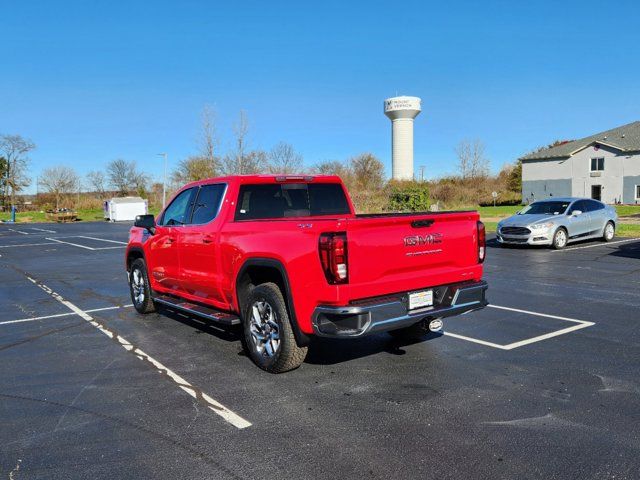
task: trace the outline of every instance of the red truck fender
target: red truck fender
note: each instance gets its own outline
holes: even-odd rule
[[[309,344],[310,340],[309,336],[300,330],[298,323],[291,292],[289,278],[285,267],[281,261],[271,258],[257,257],[253,257],[248,259],[243,263],[236,276],[235,291],[235,306],[242,317],[245,306],[242,299],[245,298],[252,288],[266,279],[275,283],[279,286],[285,299],[290,319],[291,326],[293,330],[296,342],[300,348]]]

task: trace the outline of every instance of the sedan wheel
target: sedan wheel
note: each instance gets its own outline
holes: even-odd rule
[[[567,243],[567,239],[568,239],[566,230],[563,228],[559,228],[555,233],[553,239],[553,247],[556,249],[561,249],[565,247]]]
[[[603,239],[606,242],[612,241],[615,235],[615,228],[612,222],[608,222],[604,228]]]

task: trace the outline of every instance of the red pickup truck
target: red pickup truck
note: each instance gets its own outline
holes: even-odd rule
[[[294,369],[304,361],[311,336],[349,338],[382,331],[405,337],[424,336],[442,328],[442,318],[484,308],[487,285],[482,279],[486,232],[475,211],[357,215],[339,176],[250,175],[215,178],[191,183],[180,189],[156,220],[152,215],[138,216],[131,230],[125,257],[132,301],[138,313],[150,313],[159,305],[200,315],[221,324],[242,326],[244,347],[253,361],[262,369],[276,373]]]

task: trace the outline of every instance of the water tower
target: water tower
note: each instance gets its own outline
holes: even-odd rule
[[[399,96],[384,100],[384,113],[392,122],[392,179],[397,180],[413,180],[414,176],[413,161],[413,127],[414,119],[421,111],[421,99],[417,97],[405,96]]]

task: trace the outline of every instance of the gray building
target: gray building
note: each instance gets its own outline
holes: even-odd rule
[[[597,199],[607,203],[640,204],[640,120],[629,124],[584,138],[541,150],[522,157],[522,197],[524,202],[551,197],[587,197]]]

